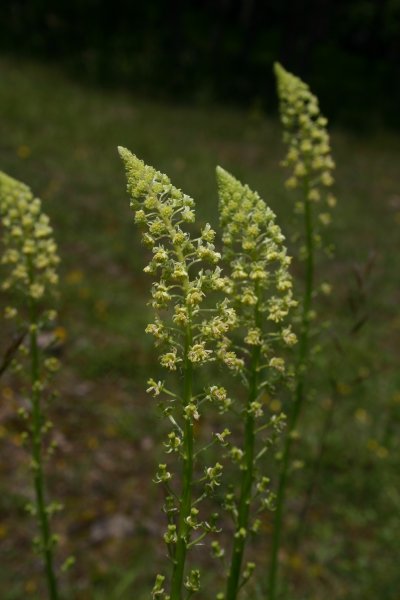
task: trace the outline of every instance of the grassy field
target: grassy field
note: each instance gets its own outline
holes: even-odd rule
[[[162,563],[160,498],[151,481],[158,453],[158,418],[151,401],[144,394],[145,382],[155,368],[155,355],[143,331],[148,318],[148,281],[142,273],[145,260],[132,221],[123,172],[115,147],[122,144],[170,176],[174,182],[195,198],[200,219],[217,225],[215,167],[219,163],[258,190],[276,212],[289,242],[298,225],[292,210],[293,199],[285,190],[279,161],[283,155],[279,124],[255,110],[239,111],[160,104],[125,93],[83,88],[54,70],[2,58],[0,62],[0,169],[26,182],[41,197],[54,225],[62,259],[59,333],[64,368],[59,378],[60,397],[51,408],[59,448],[49,468],[52,494],[64,501],[65,509],[55,525],[60,533],[60,557],[72,552],[79,558],[72,572],[62,580],[68,600],[117,600],[146,598],[158,563]],[[333,284],[333,294],[321,301],[320,310],[331,322],[323,338],[326,359],[316,359],[315,388],[302,419],[302,436],[296,455],[306,465],[292,474],[284,551],[281,558],[287,584],[285,600],[400,600],[399,540],[400,536],[400,371],[398,361],[400,326],[399,311],[400,137],[384,132],[361,137],[335,129],[332,133],[337,169],[338,207],[328,237],[336,243],[336,258],[319,262],[319,279]],[[16,412],[23,398],[10,377],[0,389],[0,595],[4,600],[41,599],[40,566],[30,552],[31,524],[23,509],[29,492],[29,475]],[[300,518],[312,481],[313,488],[301,539],[298,535]],[[327,431],[321,452],[321,432]],[[267,560],[260,554],[261,570]],[[254,589],[248,599],[258,597]]]

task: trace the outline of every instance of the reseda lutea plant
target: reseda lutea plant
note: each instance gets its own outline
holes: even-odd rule
[[[55,540],[50,528],[50,518],[52,513],[60,507],[56,503],[46,505],[44,462],[45,458],[44,437],[51,425],[45,417],[43,404],[52,374],[58,369],[58,360],[51,357],[45,358],[39,345],[38,338],[41,329],[55,319],[55,310],[49,310],[51,296],[58,279],[56,270],[59,260],[48,216],[43,213],[40,200],[34,197],[28,187],[0,172],[0,221],[3,245],[5,249],[1,259],[2,267],[1,289],[9,295],[13,303],[5,309],[5,319],[12,319],[23,333],[20,337],[21,342],[19,362],[14,358],[14,368],[20,367],[26,356],[30,378],[30,404],[27,410],[21,408],[21,416],[26,420],[27,430],[24,436],[30,450],[35,501],[27,507],[37,520],[39,531],[36,547],[44,562],[49,599],[58,600],[57,582],[53,562],[53,552]]]
[[[295,378],[295,390],[293,403],[288,416],[288,429],[284,447],[277,499],[272,544],[268,591],[268,600],[275,600],[277,595],[278,555],[281,542],[284,505],[293,439],[300,415],[306,396],[306,385],[309,374],[310,350],[310,327],[314,316],[313,303],[316,289],[315,282],[315,252],[322,244],[321,227],[327,226],[331,221],[330,209],[336,205],[336,200],[330,189],[334,182],[332,172],[335,166],[332,158],[326,118],[320,114],[318,100],[311,92],[308,86],[297,77],[288,72],[280,65],[276,64],[275,69],[280,107],[281,120],[284,128],[284,142],[289,148],[283,166],[290,168],[292,172],[286,183],[287,188],[297,192],[296,210],[303,218],[303,234],[298,238],[302,240],[299,254],[305,265],[303,298],[300,306],[301,312],[298,351]]]
[[[178,373],[178,381],[171,380],[172,389],[163,381],[150,380],[148,391],[159,399],[163,412],[172,427],[164,444],[168,455],[176,455],[178,464],[159,464],[156,481],[163,486],[166,492],[164,509],[168,523],[164,538],[171,562],[170,577],[158,574],[152,593],[153,598],[179,600],[200,590],[200,573],[198,569],[187,566],[189,550],[209,534],[217,531],[216,514],[204,515],[200,513],[201,501],[214,493],[221,481],[222,467],[219,462],[205,466],[201,459],[204,446],[195,431],[195,423],[201,419],[204,410],[209,411],[213,404],[220,413],[227,409],[230,402],[225,389],[216,384],[202,388],[199,370],[209,361],[220,360],[231,370],[236,371],[243,369],[243,362],[232,349],[227,335],[236,324],[236,314],[224,295],[230,288],[230,281],[221,275],[220,256],[213,244],[215,234],[208,223],[202,230],[200,236],[192,239],[186,227],[195,221],[194,201],[171,184],[169,178],[144,163],[124,148],[118,148],[125,166],[129,193],[135,213],[135,222],[144,228],[143,241],[151,250],[152,258],[144,270],[153,277],[151,304],[155,311],[155,320],[145,330],[154,336],[156,345],[160,348],[160,364],[168,371]],[[209,442],[225,445],[229,430],[215,433]],[[206,304],[206,300],[216,292],[221,299]],[[174,482],[173,468],[179,468],[179,483]]]
[[[297,340],[288,321],[289,312],[297,304],[293,299],[292,278],[288,270],[291,260],[284,245],[284,237],[276,221],[276,216],[256,193],[219,167],[217,173],[220,204],[220,220],[223,236],[223,255],[232,284],[232,297],[240,329],[236,332],[235,341],[245,366],[241,374],[241,380],[246,391],[247,401],[240,411],[240,419],[245,426],[239,445],[231,449],[231,455],[238,464],[240,471],[240,486],[235,497],[230,493],[226,503],[234,519],[235,529],[226,592],[223,598],[227,600],[236,600],[240,590],[256,566],[249,562],[242,573],[242,565],[246,544],[251,533],[257,532],[260,522],[256,516],[263,510],[273,508],[274,495],[270,487],[270,478],[263,472],[261,460],[285,425],[285,415],[270,415],[262,399],[273,394],[276,381],[285,375],[285,361],[280,352],[280,346],[293,346]]]

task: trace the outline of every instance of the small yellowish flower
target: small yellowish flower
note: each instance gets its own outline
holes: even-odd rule
[[[260,329],[256,327],[257,328],[253,328],[249,329],[247,334],[244,340],[247,344],[252,345],[261,345],[262,341],[262,333]]]
[[[160,358],[160,362],[162,366],[174,372],[177,368],[177,364],[183,360],[177,356],[177,351],[175,348],[173,351],[165,353]]]
[[[205,348],[205,342],[201,343],[194,344],[189,350],[188,355],[189,360],[193,363],[203,363],[210,359],[212,352],[211,350]]]
[[[193,402],[192,402],[187,405],[186,405],[184,409],[184,413],[187,419],[192,420],[198,420],[200,417],[197,407]]]
[[[151,394],[155,396],[159,396],[163,389],[164,385],[164,383],[160,381],[157,382],[152,378],[148,380],[148,384],[149,386],[146,391],[146,392]]]
[[[284,372],[285,370],[285,360],[279,357],[273,357],[269,362],[269,366],[281,372]]]
[[[4,317],[7,319],[12,319],[16,317],[18,313],[17,309],[14,307],[6,307],[4,311]]]
[[[292,332],[291,327],[287,327],[282,330],[282,338],[284,342],[287,346],[292,346],[296,344],[297,342],[297,335]]]
[[[44,366],[49,372],[54,373],[58,371],[60,367],[60,362],[57,358],[53,357],[50,357],[44,361]]]

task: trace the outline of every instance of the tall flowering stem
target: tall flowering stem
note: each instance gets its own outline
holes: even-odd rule
[[[284,128],[284,141],[289,150],[282,165],[293,170],[286,182],[287,189],[298,190],[299,198],[295,209],[303,216],[304,242],[300,250],[300,256],[305,262],[304,290],[302,301],[294,399],[288,419],[288,429],[283,452],[281,472],[278,489],[269,574],[268,600],[275,600],[277,596],[278,568],[278,556],[281,543],[285,498],[294,436],[306,395],[306,381],[309,369],[310,345],[310,327],[313,316],[313,299],[315,291],[315,252],[321,245],[321,237],[320,228],[329,225],[331,218],[329,210],[336,205],[336,199],[330,191],[333,181],[332,172],[335,166],[331,154],[329,135],[326,128],[328,120],[320,114],[318,100],[311,92],[308,86],[297,77],[286,71],[280,64],[275,64],[275,71],[280,107],[281,120]]]
[[[265,414],[262,398],[266,391],[273,394],[276,381],[285,371],[285,361],[279,354],[279,345],[293,346],[297,340],[290,327],[286,322],[291,309],[296,304],[292,295],[292,279],[288,270],[290,259],[283,244],[284,238],[273,213],[259,196],[223,169],[217,168],[217,174],[220,202],[220,220],[223,233],[224,258],[227,265],[232,287],[231,291],[240,329],[235,337],[244,365],[241,379],[245,388],[247,399],[240,411],[244,422],[243,437],[239,447],[231,448],[231,454],[241,470],[240,485],[235,498],[229,497],[227,501],[235,522],[234,538],[225,596],[225,600],[234,600],[238,597],[239,591],[256,566],[250,563],[242,570],[245,550],[250,534],[255,532],[258,526],[258,520],[254,523],[250,516],[273,505],[273,494],[269,487],[269,479],[260,469],[260,460],[284,425],[284,415],[273,416]]]
[[[200,236],[193,238],[187,230],[195,220],[194,201],[172,185],[168,177],[148,166],[124,148],[118,148],[125,166],[132,207],[135,211],[135,222],[143,228],[143,241],[150,249],[152,258],[144,270],[153,277],[151,305],[155,312],[155,321],[147,326],[146,331],[154,336],[156,345],[160,350],[160,365],[178,377],[178,381],[169,378],[175,387],[171,391],[165,381],[150,380],[148,391],[159,400],[161,408],[171,427],[164,444],[167,456],[176,456],[180,472],[180,481],[175,482],[171,470],[174,465],[160,464],[154,481],[163,486],[166,495],[164,509],[168,523],[164,538],[171,561],[171,572],[167,583],[164,575],[158,574],[152,593],[153,598],[181,600],[185,593],[189,596],[200,590],[200,572],[194,568],[187,570],[188,550],[203,541],[208,534],[217,532],[216,515],[203,518],[201,514],[202,500],[211,495],[220,484],[222,469],[220,462],[210,466],[202,464],[203,449],[194,428],[201,417],[204,404],[213,404],[221,413],[230,405],[225,389],[215,385],[201,386],[201,368],[212,360],[223,360],[235,371],[243,364],[234,352],[224,353],[229,342],[226,334],[236,325],[236,314],[224,296],[224,291],[229,285],[229,281],[221,276],[220,257],[213,244],[215,234],[208,223],[201,231]],[[215,433],[205,448],[214,443],[225,445],[229,431]],[[220,296],[220,301],[213,302],[210,297]]]
[[[19,320],[21,325],[29,331],[29,341],[27,351],[30,364],[30,376],[31,402],[29,414],[22,411],[29,424],[26,437],[30,447],[35,501],[30,510],[36,515],[39,531],[38,550],[43,557],[49,598],[53,600],[58,600],[58,590],[53,557],[55,538],[51,532],[49,517],[58,505],[46,505],[44,462],[44,435],[50,426],[43,412],[43,395],[51,373],[58,368],[58,361],[52,357],[44,360],[38,342],[38,335],[45,322],[55,318],[54,311],[45,312],[44,308],[58,279],[56,268],[59,261],[51,227],[47,216],[42,211],[40,199],[34,198],[28,187],[0,172],[0,218],[3,242],[5,249],[1,261],[7,273],[2,283],[2,290],[12,293],[18,306],[6,307],[5,318]]]

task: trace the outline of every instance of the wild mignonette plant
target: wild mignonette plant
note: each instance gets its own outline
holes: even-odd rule
[[[217,532],[216,514],[203,515],[201,501],[214,494],[221,482],[222,468],[220,462],[210,465],[204,464],[203,451],[211,443],[226,445],[229,430],[212,434],[214,438],[203,446],[195,425],[213,405],[221,413],[231,404],[225,389],[217,384],[202,387],[200,371],[209,361],[220,360],[232,371],[241,371],[244,361],[232,350],[228,334],[236,324],[236,313],[224,296],[231,283],[222,276],[219,264],[221,257],[213,245],[215,234],[208,223],[201,231],[200,236],[192,238],[187,228],[195,221],[194,200],[173,186],[167,176],[146,165],[124,148],[118,149],[125,166],[132,207],[135,211],[135,222],[144,229],[143,242],[151,251],[151,260],[144,270],[153,277],[151,305],[155,312],[154,322],[148,325],[146,331],[154,336],[156,345],[160,351],[160,365],[179,377],[171,381],[172,390],[165,381],[150,380],[148,392],[158,399],[163,412],[171,427],[165,442],[165,451],[170,457],[175,455],[178,460],[159,465],[155,480],[166,490],[164,510],[168,523],[164,537],[171,563],[170,578],[158,574],[152,593],[153,598],[177,600],[190,596],[200,590],[200,571],[187,566],[188,554],[191,548],[201,543],[208,534]],[[179,481],[175,482],[174,467],[179,469]],[[219,294],[220,300],[214,302],[212,294]]]
[[[45,447],[45,438],[51,426],[45,415],[43,402],[49,394],[49,384],[53,374],[58,368],[58,359],[46,356],[39,344],[39,334],[42,329],[55,319],[56,315],[51,306],[51,297],[58,280],[56,269],[59,262],[57,251],[48,217],[43,213],[40,200],[34,197],[28,187],[0,172],[0,221],[2,240],[5,249],[1,259],[2,275],[1,287],[12,300],[13,304],[5,309],[5,318],[12,320],[23,334],[19,336],[21,356],[19,361],[14,360],[14,366],[22,369],[26,360],[30,380],[29,407],[19,410],[27,425],[27,429],[24,435],[26,443],[30,449],[34,491],[34,501],[27,508],[37,519],[39,534],[35,542],[36,549],[43,558],[49,596],[50,600],[58,600],[57,581],[53,561],[53,554],[56,537],[51,533],[50,520],[51,514],[60,508],[57,503],[47,504],[45,488],[45,462],[46,454],[51,451],[51,445]]]
[[[334,182],[332,174],[335,165],[331,155],[329,135],[326,128],[328,120],[320,114],[318,100],[311,92],[308,86],[297,77],[286,71],[280,64],[275,64],[275,71],[280,107],[281,120],[284,130],[283,140],[289,149],[282,165],[292,170],[285,187],[297,193],[296,211],[303,217],[303,235],[298,238],[303,240],[299,254],[305,265],[303,297],[300,306],[301,312],[298,351],[295,375],[295,388],[294,399],[288,417],[288,425],[282,460],[282,464],[278,489],[269,575],[268,600],[275,600],[277,595],[278,555],[281,542],[284,505],[294,435],[307,392],[306,385],[309,372],[310,352],[310,329],[314,313],[313,302],[316,290],[315,281],[315,252],[322,244],[321,227],[327,226],[331,221],[330,211],[336,204],[336,200],[330,189]]]
[[[260,521],[253,518],[264,509],[273,508],[274,496],[270,488],[270,480],[262,470],[259,462],[285,425],[285,415],[268,415],[263,404],[263,396],[273,394],[276,382],[285,372],[285,361],[280,352],[280,346],[293,346],[298,341],[288,321],[292,308],[297,304],[293,299],[292,278],[288,270],[291,260],[284,245],[284,237],[276,221],[276,216],[266,205],[259,195],[221,168],[217,168],[217,175],[220,204],[220,220],[223,236],[223,255],[232,284],[233,305],[237,315],[239,328],[235,337],[239,356],[243,358],[244,368],[241,373],[241,380],[246,391],[247,401],[240,411],[240,419],[244,425],[243,438],[240,445],[231,449],[231,454],[236,460],[241,471],[239,488],[236,495],[230,494],[226,502],[234,518],[235,529],[230,566],[225,595],[220,596],[227,600],[236,600],[239,591],[256,566],[249,562],[242,574],[242,566],[245,549],[250,533],[257,531]]]

